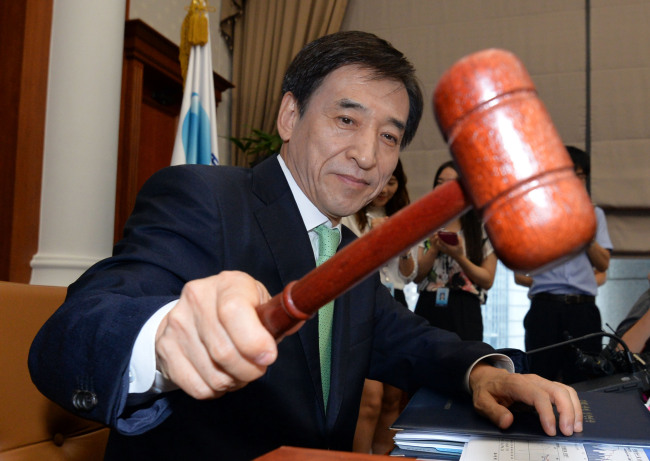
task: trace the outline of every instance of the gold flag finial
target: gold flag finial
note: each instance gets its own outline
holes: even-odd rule
[[[206,14],[209,11],[214,11],[214,9],[209,7],[206,0],[191,0],[191,4],[186,8],[188,12],[183,21],[181,31],[181,41],[179,49],[179,57],[183,82],[185,82],[190,51],[191,47],[196,45],[203,46],[208,42],[208,20]]]

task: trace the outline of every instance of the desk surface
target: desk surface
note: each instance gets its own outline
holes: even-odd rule
[[[255,459],[255,461],[341,461],[345,460],[360,461],[385,461],[390,460],[395,461],[396,458],[383,455],[374,455],[337,451],[310,449],[305,448],[287,447],[284,446]],[[413,460],[416,458],[398,458],[401,460]]]

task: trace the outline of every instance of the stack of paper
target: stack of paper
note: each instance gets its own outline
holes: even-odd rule
[[[422,459],[430,459],[455,461],[459,460],[463,452],[465,445],[465,441],[449,436],[420,433],[415,434],[407,432],[398,432],[394,437],[394,441],[397,449],[390,453],[394,456],[400,455],[401,456],[418,457]]]
[[[521,407],[515,410],[515,421],[508,430],[503,431],[475,412],[469,397],[463,398],[448,398],[427,389],[421,389],[414,396],[392,427],[398,431],[395,437],[396,454],[401,455],[404,450],[411,452],[407,455],[435,459],[460,459],[464,461],[476,461],[488,458],[476,458],[465,453],[477,453],[481,450],[472,447],[493,444],[490,461],[502,459],[528,461],[528,459],[597,461],[618,459],[602,453],[606,444],[612,444],[614,448],[622,447],[623,452],[635,454],[628,459],[636,461],[647,461],[646,451],[650,445],[650,414],[636,392],[617,394],[598,392],[579,393],[584,412],[584,431],[569,437],[562,436],[550,437],[544,434],[537,413],[530,407]],[[526,457],[525,453],[534,453],[533,457]],[[498,457],[499,450],[503,450],[503,457]]]
[[[621,446],[600,444],[562,443],[547,441],[539,441],[535,442],[521,440],[482,438],[473,438],[468,443],[459,461],[536,461],[540,460],[549,461],[649,461],[650,447]]]

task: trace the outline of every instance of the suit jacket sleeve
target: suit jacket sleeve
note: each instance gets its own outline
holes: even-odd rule
[[[494,353],[494,349],[486,343],[477,341],[463,341],[454,333],[442,329],[431,327],[426,320],[412,312],[393,299],[387,289],[380,284],[377,288],[377,303],[373,349],[370,366],[369,377],[412,392],[424,386],[446,393],[464,392],[464,381],[467,370],[479,357]]]
[[[138,433],[165,418],[169,412],[167,396],[148,404],[145,410],[135,409],[125,411],[128,382],[127,369],[133,344],[143,324],[159,307],[179,297],[183,286],[188,281],[224,271],[224,248],[231,243],[224,234],[224,226],[219,214],[223,212],[218,190],[210,183],[211,170],[208,174],[200,168],[179,167],[162,170],[146,183],[138,197],[135,208],[125,227],[124,237],[115,247],[113,256],[94,265],[76,282],[70,286],[65,303],[43,327],[35,339],[30,352],[29,365],[33,380],[42,393],[69,410],[113,426],[125,432]],[[81,391],[95,395],[97,405],[85,410],[75,405],[74,398]],[[227,174],[219,185],[228,189]],[[232,200],[237,200],[237,190],[232,190]]]

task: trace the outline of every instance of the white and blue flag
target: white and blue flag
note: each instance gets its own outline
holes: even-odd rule
[[[208,39],[206,45],[195,45],[191,47],[177,132],[172,157],[171,165],[188,164],[197,164],[218,165],[217,129],[216,124],[216,104],[214,90],[211,48],[208,28]]]

